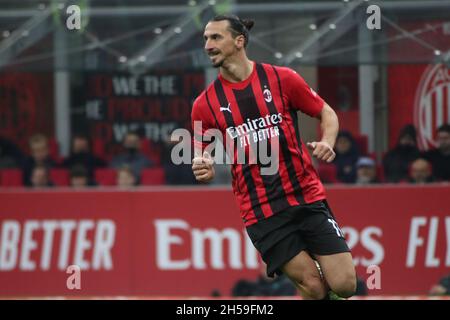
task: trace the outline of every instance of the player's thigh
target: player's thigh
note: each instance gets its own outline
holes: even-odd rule
[[[344,296],[351,296],[354,292],[356,288],[356,274],[351,253],[349,252],[342,252],[344,253],[339,253],[327,255],[321,255],[315,254],[315,257],[319,263],[324,277],[330,288],[330,289],[339,294],[340,293]]]
[[[313,259],[311,257],[307,252],[303,250],[282,266],[281,270],[292,280],[301,285],[307,285],[317,280],[321,281],[321,277]]]

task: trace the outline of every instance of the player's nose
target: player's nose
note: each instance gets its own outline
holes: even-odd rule
[[[204,46],[206,52],[208,53],[214,50],[214,48],[209,40],[206,40],[205,44],[205,48]]]

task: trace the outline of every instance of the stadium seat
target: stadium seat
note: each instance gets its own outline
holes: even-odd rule
[[[377,173],[377,177],[380,183],[381,182],[385,182],[384,171],[384,167],[382,165],[378,164],[376,167]]]
[[[56,163],[61,164],[63,160],[59,153],[59,145],[56,139],[54,138],[50,138],[49,141],[49,152],[50,156]]]
[[[151,168],[143,169],[141,173],[141,184],[144,185],[161,185],[165,184],[165,173],[163,168],[161,167],[154,167],[156,168]]]
[[[49,171],[50,179],[52,183],[56,186],[69,186],[70,182],[70,175],[68,170],[66,169],[58,168],[54,168]]]
[[[377,153],[375,152],[369,152],[367,155],[368,157],[376,161],[377,161]]]
[[[149,139],[143,138],[145,139],[141,139],[141,152],[152,161],[154,165],[160,165],[161,163],[161,154],[160,149],[154,142]]]
[[[116,176],[117,174],[115,169],[109,168],[99,168],[101,169],[96,169],[94,172],[94,178],[98,185],[103,186],[112,186],[116,185]]]
[[[355,135],[354,138],[357,145],[358,145],[361,156],[364,156],[368,154],[368,137],[365,135]]]
[[[19,169],[4,169],[0,171],[0,178],[1,186],[6,187],[19,187],[23,186],[23,174],[21,170]]]
[[[318,173],[323,183],[338,183],[339,181],[337,177],[337,169],[335,165],[333,164],[328,164],[320,163],[318,166]]]
[[[92,141],[92,152],[94,156],[99,158],[102,159],[107,159],[105,148],[105,141],[99,138],[94,138]]]

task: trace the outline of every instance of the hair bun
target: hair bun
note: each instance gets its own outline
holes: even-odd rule
[[[241,21],[243,24],[247,29],[248,30],[250,31],[254,24],[254,21],[249,19],[242,19]]]

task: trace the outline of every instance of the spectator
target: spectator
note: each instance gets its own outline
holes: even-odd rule
[[[438,180],[450,181],[450,124],[445,124],[438,128],[437,133],[437,148],[429,151],[424,154],[425,158],[430,161],[433,169],[433,176]]]
[[[83,166],[78,164],[71,167],[70,172],[70,186],[76,188],[81,188],[91,186],[93,186],[92,180],[87,169]]]
[[[139,180],[142,169],[143,169],[152,165],[151,161],[140,152],[140,138],[138,134],[134,132],[128,132],[125,137],[123,143],[123,147],[125,148],[126,152],[115,157],[113,159],[111,163],[111,167],[118,169],[125,165],[129,166],[137,180]]]
[[[297,294],[297,290],[290,280],[283,274],[283,275],[272,278],[268,277],[265,271],[265,265],[266,264],[262,263],[261,273],[255,281],[243,280],[239,280],[235,285],[232,290],[232,296],[294,296]]]
[[[117,186],[121,188],[129,188],[137,185],[137,181],[136,177],[130,167],[126,166],[124,166],[118,169],[117,174]]]
[[[432,287],[430,291],[430,295],[450,295],[450,275],[448,275],[440,279],[439,283],[433,286]]]
[[[423,183],[429,183],[434,181],[434,179],[432,175],[432,168],[430,162],[423,158],[419,158],[417,159],[411,163],[410,174],[409,182],[412,183],[422,184]]]
[[[358,159],[357,164],[357,174],[356,183],[361,184],[366,184],[377,183],[379,182],[377,178],[376,164],[374,160],[368,157],[362,157]]]
[[[396,147],[389,151],[385,156],[383,160],[383,165],[386,182],[397,182],[408,179],[408,170],[411,162],[419,158],[420,154],[418,147],[417,148],[416,130],[413,125],[407,125],[401,130]]]
[[[356,290],[354,295],[357,296],[366,296],[368,295],[368,291],[367,286],[365,281],[359,277],[357,277],[357,281]]]
[[[46,187],[50,187],[54,185],[50,181],[48,168],[44,165],[36,165],[33,169],[31,173],[31,179],[30,177],[31,185],[32,187],[37,188]]]
[[[0,169],[16,168],[20,166],[22,161],[23,155],[19,148],[15,144],[9,140],[0,137]]]
[[[356,180],[356,163],[359,157],[358,147],[353,137],[349,132],[345,131],[341,131],[338,135],[336,141],[335,149],[336,155],[334,162],[337,168],[337,176],[340,181],[346,183],[354,183]]]
[[[48,140],[46,136],[41,134],[35,134],[30,138],[29,143],[31,154],[31,156],[25,159],[23,166],[24,178],[24,183],[27,187],[32,185],[31,178],[33,170],[36,166],[44,166],[47,170],[47,171],[54,167],[55,167],[55,162],[51,158],[49,154],[49,149]]]
[[[63,161],[63,166],[69,169],[77,165],[83,166],[87,171],[89,178],[92,179],[94,171],[97,168],[106,166],[106,162],[103,160],[96,157],[91,153],[90,142],[87,136],[80,134],[75,134],[72,139],[71,152],[70,156]]]
[[[192,172],[192,164],[183,164],[175,165],[171,159],[172,149],[177,144],[182,140],[176,141],[172,141],[168,139],[163,141],[162,150],[162,160],[166,179],[166,183],[170,185],[191,185],[197,183],[194,176]],[[179,154],[180,157],[183,157],[186,150],[181,150]],[[191,141],[191,146],[191,150],[193,150],[193,145]],[[192,158],[190,155],[189,157],[190,161]]]

